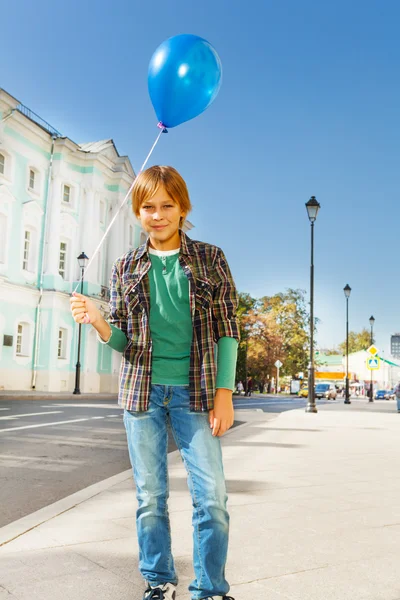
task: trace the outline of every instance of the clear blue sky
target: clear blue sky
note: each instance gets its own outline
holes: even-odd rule
[[[348,282],[353,290],[350,302],[351,329],[366,327],[371,313],[376,317],[376,343],[387,351],[390,334],[400,329],[398,268],[400,171],[399,116],[400,99],[399,66],[400,51],[399,36],[400,4],[394,0],[321,2],[317,0],[256,0],[148,1],[70,0],[66,2],[19,0],[16,10],[2,11],[2,59],[0,69],[0,85],[77,143],[113,137],[120,154],[128,154],[135,169],[139,169],[157,134],[155,117],[147,92],[147,66],[154,51],[165,38],[181,33],[194,33],[207,39],[217,48],[224,70],[222,89],[213,105],[199,117],[163,135],[151,163],[175,165],[187,181],[194,206],[192,237],[220,245],[227,254],[238,288],[259,298],[294,286],[309,290],[309,225],[304,204],[314,194],[322,205],[316,224],[315,311],[320,320],[318,339],[320,346],[333,346],[345,338],[345,301],[342,287]]]

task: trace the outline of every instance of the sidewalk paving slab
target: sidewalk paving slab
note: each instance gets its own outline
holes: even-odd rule
[[[339,406],[313,414],[298,410],[288,411],[271,420],[261,413],[246,413],[247,423],[230,431],[222,439],[231,518],[230,548],[226,575],[231,584],[230,594],[238,600],[378,600],[400,600],[400,576],[397,566],[400,553],[400,455],[398,448],[400,429],[400,416],[391,408],[363,410],[355,403],[349,407]],[[43,520],[43,513],[34,527],[35,515],[30,516],[30,530],[0,547],[0,600],[67,600],[79,598],[83,600],[141,600],[144,586],[137,569],[138,556],[135,522],[136,502],[131,474],[127,471],[117,480],[113,480],[95,495],[89,495],[72,504],[60,514],[48,507],[48,518]],[[192,557],[192,508],[184,470],[179,453],[170,454],[170,511],[173,551],[179,578],[177,600],[191,600],[186,588],[193,578]]]

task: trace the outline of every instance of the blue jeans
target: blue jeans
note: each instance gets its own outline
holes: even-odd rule
[[[171,536],[168,509],[169,486],[167,464],[167,420],[169,420],[176,444],[179,450],[188,474],[188,483],[193,505],[193,562],[195,578],[189,587],[193,600],[197,600],[211,596],[228,594],[229,585],[225,578],[225,568],[228,547],[229,517],[226,506],[227,498],[220,441],[218,437],[213,438],[208,419],[208,413],[189,412],[189,387],[152,385],[148,411],[136,412],[124,410],[124,422],[127,434],[129,452],[134,474],[138,507],[136,519],[139,550],[139,569],[143,577],[153,585],[169,582],[177,584],[178,580],[171,550]]]
[[[397,406],[397,410],[399,410],[400,412],[400,397],[397,397],[396,395]]]

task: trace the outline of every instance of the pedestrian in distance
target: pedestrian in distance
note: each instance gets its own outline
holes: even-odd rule
[[[253,382],[251,377],[250,377],[247,382],[247,394],[245,394],[249,397],[251,397],[252,390],[253,386]]]
[[[119,404],[124,410],[123,417],[136,488],[137,506],[136,521],[139,551],[139,570],[145,581],[144,600],[175,600],[178,578],[171,550],[171,538],[168,508],[169,487],[167,465],[167,422],[171,429],[188,474],[188,483],[193,503],[193,562],[195,578],[189,585],[192,600],[233,600],[228,594],[230,587],[225,575],[228,546],[229,520],[220,438],[234,423],[233,396],[239,332],[237,317],[238,296],[227,261],[221,249],[211,244],[191,240],[181,229],[191,207],[187,186],[180,174],[171,167],[153,166],[139,175],[132,192],[132,209],[148,236],[147,242],[117,259],[113,265],[110,286],[110,315],[106,322],[91,298],[75,293],[71,299],[72,314],[77,323],[90,323],[97,331],[99,341],[122,353],[119,383]],[[219,350],[215,361],[214,343]]]
[[[237,385],[237,391],[239,395],[243,395],[242,394],[244,390],[244,387],[242,381],[240,380]]]
[[[397,385],[396,385],[394,389],[394,393],[396,398],[397,406],[397,412],[400,413],[400,380]]]

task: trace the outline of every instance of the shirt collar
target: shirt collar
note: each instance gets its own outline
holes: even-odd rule
[[[180,253],[184,255],[188,255],[189,256],[194,254],[194,248],[192,240],[180,229],[180,236],[181,240]],[[150,241],[149,237],[145,243],[140,246],[137,251],[135,258],[136,261],[140,260],[145,254],[148,255],[148,252]]]

